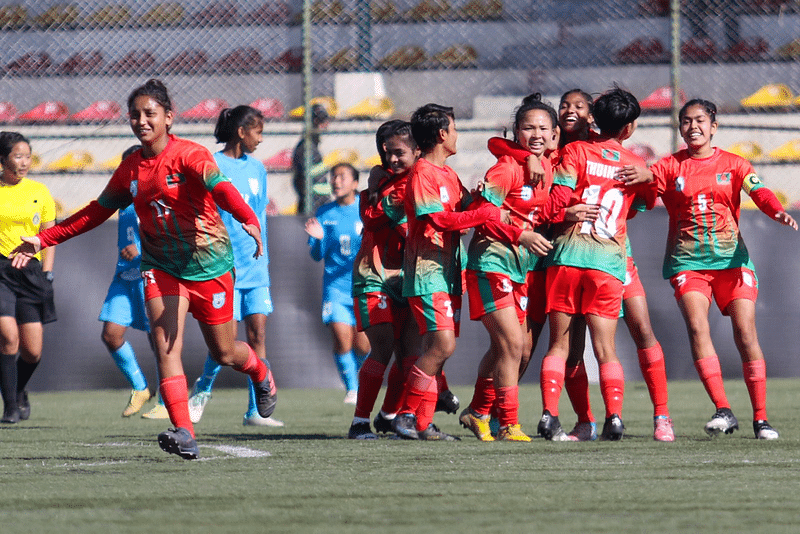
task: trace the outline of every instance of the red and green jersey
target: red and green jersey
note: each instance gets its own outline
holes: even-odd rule
[[[374,292],[383,292],[399,299],[402,294],[403,251],[405,247],[407,227],[404,205],[408,178],[407,174],[392,178],[379,188],[380,201],[374,206],[369,204],[366,191],[362,192],[361,205],[361,216],[364,227],[360,249],[354,261],[353,284],[353,296]]]
[[[741,191],[749,194],[763,186],[750,163],[744,158],[715,148],[712,156],[701,159],[692,158],[686,149],[665,157],[650,167],[657,180],[658,191],[669,214],[669,230],[665,257],[663,265],[663,276],[667,279],[684,270],[717,270],[742,267],[754,270],[738,225],[740,211]]]
[[[233,269],[233,256],[230,240],[210,192],[220,181],[229,181],[220,171],[211,153],[200,144],[170,135],[168,146],[154,158],[144,158],[139,150],[124,160],[98,198],[99,205],[112,209],[120,209],[132,203],[139,219],[142,248],[141,270],[156,268],[184,280],[207,280],[217,277]]]
[[[562,265],[603,271],[624,282],[627,258],[625,247],[627,232],[626,220],[630,208],[637,196],[649,196],[648,204],[651,205],[655,190],[654,185],[648,184],[628,186],[614,178],[617,170],[626,165],[646,166],[642,159],[626,149],[616,140],[599,137],[591,140],[573,142],[561,149],[562,158],[556,170],[554,184],[569,187],[574,191],[568,205],[583,203],[600,205],[600,216],[593,222],[560,223],[557,228],[552,262],[556,265]]]
[[[485,174],[482,196],[491,203],[509,212],[512,225],[525,230],[532,230],[547,199],[553,179],[552,169],[548,159],[543,162],[546,176],[544,182],[535,186],[528,180],[525,168],[512,157],[506,155],[499,158],[497,163]],[[525,283],[527,272],[536,266],[537,257],[524,247],[496,240],[481,233],[478,226],[469,245],[467,268],[474,271],[505,273],[516,283]]]
[[[424,215],[447,211],[463,211],[471,202],[471,195],[462,185],[456,173],[449,166],[439,167],[422,158],[416,162],[410,173],[405,202],[405,211],[408,221],[408,233],[404,258],[403,296],[417,296],[443,292],[453,295],[460,295],[462,291],[462,260],[460,231],[437,231]]]

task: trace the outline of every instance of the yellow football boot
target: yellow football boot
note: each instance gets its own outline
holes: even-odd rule
[[[489,423],[490,418],[488,414],[487,415],[475,416],[467,406],[462,412],[459,418],[460,424],[465,428],[471,430],[480,441],[488,442],[495,441],[495,439],[491,434]]]
[[[149,389],[142,390],[131,390],[131,396],[128,404],[122,413],[122,417],[129,417],[140,411],[143,405],[150,400],[151,396]]]
[[[500,428],[497,437],[497,441],[507,441],[530,442],[531,438],[523,432],[522,432],[520,424],[516,424]]]

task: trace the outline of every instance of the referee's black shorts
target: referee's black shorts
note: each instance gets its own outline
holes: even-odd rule
[[[11,261],[4,256],[0,256],[0,316],[8,316],[15,317],[18,324],[33,323],[38,322],[44,324],[56,321],[56,316],[52,282],[46,279],[40,262],[33,258],[24,269],[16,269],[11,265]]]

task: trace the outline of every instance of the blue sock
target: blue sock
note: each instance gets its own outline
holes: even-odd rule
[[[194,393],[201,392],[210,393],[218,373],[222,366],[217,363],[208,355],[204,365],[203,373],[196,383]]]
[[[334,357],[340,376],[345,386],[347,391],[354,391],[358,389],[358,366],[353,351],[342,354],[335,354]]]
[[[255,392],[252,380],[248,376],[248,383],[249,399],[247,412],[245,417],[252,417],[258,414],[256,403]]]
[[[110,353],[116,364],[127,380],[133,389],[140,391],[147,388],[147,382],[143,374],[136,358],[135,353],[131,345],[126,341],[115,351]]]

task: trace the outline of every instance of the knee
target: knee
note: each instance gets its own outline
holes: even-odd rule
[[[222,350],[214,352],[210,352],[212,359],[219,364],[223,366],[233,366],[236,362],[235,351],[233,350],[225,351]]]
[[[112,352],[116,350],[124,343],[124,339],[117,335],[113,333],[106,330],[102,331],[101,338],[103,342],[109,351]]]

